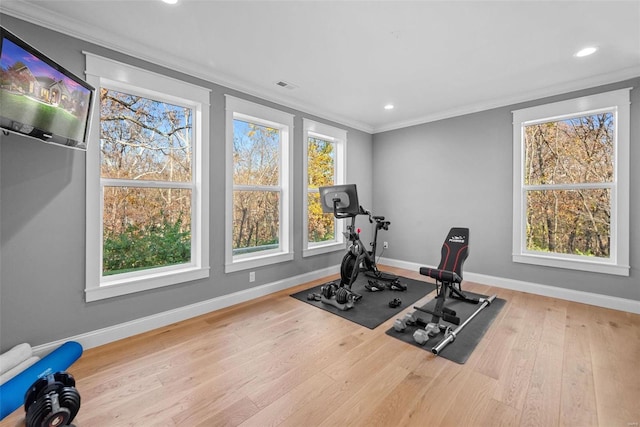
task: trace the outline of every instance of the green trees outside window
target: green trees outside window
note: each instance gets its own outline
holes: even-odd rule
[[[103,196],[103,276],[138,270],[184,263],[191,261],[192,141],[192,109],[108,89],[100,88],[100,123],[101,185]]]
[[[278,246],[279,240],[280,214],[280,133],[278,129],[242,120],[234,119],[233,124],[234,128],[233,147],[233,254],[237,255],[271,249]]]
[[[309,243],[317,243],[334,240],[335,238],[335,221],[333,215],[329,214],[324,214],[321,207],[319,197],[318,188],[322,186],[329,186],[335,184],[335,160],[336,148],[334,142],[319,138],[310,136],[308,139],[308,170],[307,174],[308,178],[308,239]]]
[[[526,246],[527,250],[608,258],[610,254],[611,226],[611,185],[614,179],[614,137],[615,127],[614,116],[610,111],[561,120],[529,125],[524,128],[525,148],[524,187],[526,194]]]

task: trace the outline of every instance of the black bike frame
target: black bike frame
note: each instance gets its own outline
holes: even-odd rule
[[[347,226],[347,231],[342,234],[351,242],[342,264],[349,261],[350,257],[355,257],[353,267],[351,270],[348,282],[342,284],[350,288],[360,271],[371,271],[377,277],[382,276],[377,267],[375,258],[377,249],[377,236],[380,229],[388,230],[390,221],[385,221],[383,216],[374,216],[369,212],[360,207],[360,215],[368,215],[370,224],[375,222],[374,240],[371,244],[372,250],[368,251],[365,247],[355,226],[356,216],[351,216],[351,224]],[[364,263],[364,269],[359,268]],[[344,266],[341,266],[341,274]],[[344,283],[344,277],[341,278]]]

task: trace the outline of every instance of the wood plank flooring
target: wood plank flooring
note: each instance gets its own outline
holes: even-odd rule
[[[466,290],[487,294],[497,293],[507,303],[465,365],[459,365],[385,335],[395,317],[372,331],[292,298],[288,295],[336,277],[331,277],[86,351],[70,369],[82,398],[81,409],[73,424],[78,427],[125,426],[558,426],[608,426],[638,427],[640,420],[640,315],[611,310],[467,282],[462,285]],[[1,422],[0,426],[24,426],[24,412],[22,407]],[[387,267],[387,271],[418,279],[425,279],[415,272]],[[433,297],[433,293],[422,300],[423,304]]]

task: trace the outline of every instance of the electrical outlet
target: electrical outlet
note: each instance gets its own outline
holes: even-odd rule
[[[249,278],[249,282],[254,282],[255,280],[255,272],[253,271],[251,272],[250,273]]]
[[[385,241],[384,243],[383,241],[383,247],[384,249],[388,249],[389,247],[389,243]]]

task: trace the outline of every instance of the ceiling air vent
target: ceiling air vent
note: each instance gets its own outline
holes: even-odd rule
[[[294,85],[294,84],[283,81],[279,81],[275,84],[277,85],[284,88],[290,89],[290,90],[298,88],[298,86]]]

